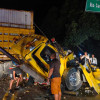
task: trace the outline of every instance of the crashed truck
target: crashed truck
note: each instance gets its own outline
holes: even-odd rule
[[[33,19],[33,14],[29,12],[22,11],[10,10],[10,11],[6,9],[0,9],[0,13],[3,12],[0,17],[1,17],[0,20],[0,59],[1,61],[5,61],[4,63],[0,63],[0,69],[3,64],[6,68],[10,66],[11,66],[12,63],[6,60],[11,60],[16,62],[16,63],[20,64],[20,67],[24,72],[29,74],[33,78],[35,82],[40,82],[41,84],[45,80],[47,79],[50,67],[50,56],[52,53],[56,53],[57,57],[57,59],[59,59],[61,64],[60,67],[60,74],[62,78],[62,83],[65,88],[71,91],[77,91],[85,84],[86,87],[94,88],[94,89],[99,95],[100,91],[100,69],[98,68],[94,68],[95,66],[92,66],[93,68],[91,68],[88,63],[87,65],[87,69],[85,66],[84,68],[84,64],[79,62],[74,56],[73,51],[72,53],[68,53],[68,51],[64,51],[54,39],[50,40],[46,37],[41,35],[35,34],[35,30],[33,27],[33,22],[34,21],[29,19],[31,18]],[[8,14],[6,13],[10,13],[8,18],[10,18],[6,24],[5,21],[4,23],[6,16],[4,17],[3,18],[2,14]],[[9,57],[11,59],[7,59],[4,55],[2,59],[2,54],[3,54]],[[16,19],[17,17],[15,16],[14,18],[14,13],[18,14],[18,19]],[[2,71],[0,71],[0,74],[2,74]],[[24,18],[26,20],[21,20]],[[12,21],[9,24],[8,22]],[[12,18],[13,20],[10,19]],[[13,15],[13,19],[12,17]]]
[[[74,58],[74,54],[73,53],[69,53],[69,54],[60,47],[58,43],[55,42],[57,41],[51,41],[47,38],[43,36],[34,34],[35,35],[28,36],[24,36],[20,39],[19,40],[17,39],[15,40],[13,45],[12,47],[13,51],[14,51],[21,56],[21,59],[18,59],[14,57],[9,53],[7,51],[0,47],[0,51],[2,52],[9,57],[11,57],[9,58],[22,66],[20,67],[23,71],[27,73],[31,76],[33,77],[36,82],[44,82],[45,79],[47,79],[50,67],[49,65],[50,63],[50,56],[52,53],[56,53],[57,57],[60,61],[61,64],[60,69],[60,74],[62,77],[62,84],[65,85],[66,88],[71,91],[76,91],[80,89],[82,87],[83,83],[88,83],[89,87],[94,89],[99,95],[100,91],[100,69],[96,68],[93,71],[92,69],[88,64],[87,66],[88,68],[85,67]]]

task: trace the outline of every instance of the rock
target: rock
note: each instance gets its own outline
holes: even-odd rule
[[[21,99],[21,97],[18,98]]]

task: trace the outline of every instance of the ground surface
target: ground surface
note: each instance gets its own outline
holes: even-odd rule
[[[49,87],[45,86],[37,85],[25,86],[25,85],[20,88],[20,90],[16,90],[12,89],[14,90],[12,94],[8,93],[7,90],[9,86],[9,78],[7,77],[5,78],[1,78],[0,81],[0,100],[53,100],[53,96],[49,94],[51,93],[50,92]],[[88,95],[84,94],[76,96],[74,95],[63,94],[62,99],[63,100],[100,100],[100,95],[92,94],[89,95],[88,93]]]

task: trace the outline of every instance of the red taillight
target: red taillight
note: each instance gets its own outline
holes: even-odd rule
[[[55,42],[55,38],[52,38],[51,41],[54,42]]]

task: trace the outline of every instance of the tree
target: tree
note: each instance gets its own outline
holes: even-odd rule
[[[85,0],[84,2],[79,0],[74,0],[73,2],[70,0],[65,0],[65,3],[59,7],[55,6],[51,7],[46,16],[44,20],[43,21],[42,27],[44,31],[48,37],[49,38],[55,37],[57,41],[59,41],[60,44],[66,46],[80,46],[86,39],[87,41],[89,37],[91,37],[95,39],[100,39],[99,25],[100,21],[97,17],[97,15],[93,13],[88,13],[83,11],[85,10],[83,9],[85,4]]]
[[[83,43],[86,39],[87,41],[89,37],[96,38],[94,39],[99,39],[100,37],[97,36],[100,36],[100,32],[98,31],[100,31],[99,26],[98,19],[97,19],[95,14],[92,14],[84,12],[80,17],[81,18],[77,21],[79,22],[72,21],[72,22],[69,26],[69,29],[67,29],[68,27],[66,27],[66,31],[65,45],[69,45],[76,46],[82,45],[80,44]]]
[[[91,52],[91,53],[95,51],[96,52],[100,51],[95,49],[96,48],[94,44],[93,44],[95,40],[100,40],[100,27],[99,29],[100,23],[100,15],[98,14],[86,12],[84,11],[85,7],[86,0],[72,0],[74,1],[69,0],[65,0],[65,3],[64,3],[60,6],[51,7],[43,21],[43,24],[41,26],[46,34],[48,38],[50,38],[55,37],[58,42],[65,47],[67,46],[68,48],[78,51],[74,48],[77,47],[80,49],[82,48],[83,50]],[[92,38],[92,42],[91,40]]]

